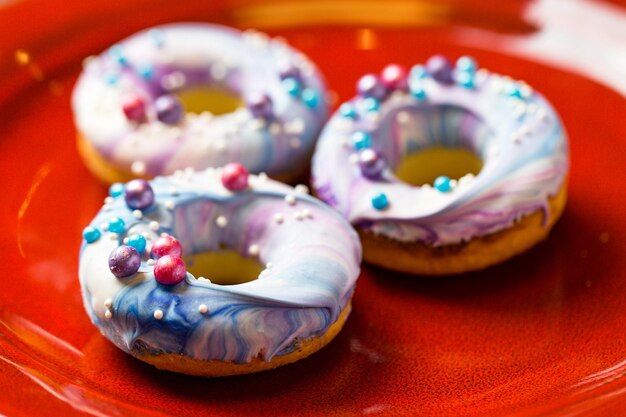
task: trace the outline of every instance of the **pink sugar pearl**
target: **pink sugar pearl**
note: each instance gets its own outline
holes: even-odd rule
[[[175,285],[183,281],[186,276],[186,266],[183,260],[179,256],[165,255],[157,260],[154,269],[154,276],[158,283],[165,285]]]
[[[382,83],[389,91],[398,90],[408,90],[407,74],[407,70],[403,66],[396,64],[388,64],[383,70],[380,78]]]
[[[167,255],[171,255],[177,257],[182,257],[182,247],[179,241],[175,238],[171,236],[167,235],[158,238],[152,246],[151,253],[155,256],[159,258]]]
[[[248,172],[244,166],[239,163],[231,163],[224,166],[222,170],[222,174],[221,179],[223,186],[227,189],[231,191],[240,191],[245,189],[248,185]]]
[[[122,104],[122,109],[125,115],[128,120],[133,122],[140,123],[146,121],[146,106],[144,100],[140,96],[136,95],[131,95],[124,98]]]

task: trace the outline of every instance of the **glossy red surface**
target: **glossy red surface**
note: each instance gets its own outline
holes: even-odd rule
[[[520,416],[602,416],[626,414],[626,225],[623,188],[626,171],[626,109],[623,62],[610,57],[625,55],[626,8],[617,2],[521,1],[495,2],[480,10],[477,1],[368,2],[350,1],[316,2],[156,2],[144,0],[78,2],[72,7],[55,0],[10,2],[0,7],[0,130],[1,248],[0,335],[0,413],[12,416],[49,415],[323,415]],[[317,62],[341,101],[351,96],[357,76],[393,61],[409,65],[440,51],[449,55],[472,54],[484,67],[525,80],[547,96],[561,114],[571,140],[570,200],[564,215],[547,241],[516,259],[483,272],[442,279],[426,279],[400,275],[364,266],[347,326],[329,346],[306,360],[264,374],[218,379],[201,379],[161,372],[126,355],[108,343],[90,323],[83,310],[76,271],[80,232],[99,208],[106,191],[85,169],[76,152],[69,98],[82,58],[141,28],[158,23],[179,20],[219,21],[244,28],[254,26],[285,38]]]

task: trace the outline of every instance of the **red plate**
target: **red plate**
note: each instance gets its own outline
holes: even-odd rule
[[[613,3],[582,1],[495,1],[487,8],[484,1],[420,1],[392,0],[384,3],[344,0],[315,2],[243,1],[214,2],[198,0],[172,2],[95,0],[68,7],[64,0],[5,2],[0,11],[0,140],[2,260],[0,303],[0,414],[14,415],[246,415],[407,414],[425,416],[587,416],[626,414],[626,256],[623,179],[626,172],[626,7]],[[516,259],[483,272],[444,279],[421,279],[364,267],[354,299],[354,311],[342,333],[330,345],[309,359],[264,374],[220,379],[202,379],[160,372],[126,355],[106,341],[90,323],[83,310],[76,270],[81,231],[99,208],[106,191],[86,170],[76,154],[69,96],[83,58],[148,25],[181,20],[217,21],[243,28],[254,27],[282,36],[317,62],[341,101],[351,97],[357,77],[393,61],[408,65],[423,61],[432,53],[471,54],[486,68],[526,80],[550,99],[560,113],[571,139],[570,199],[564,216],[546,242]]]

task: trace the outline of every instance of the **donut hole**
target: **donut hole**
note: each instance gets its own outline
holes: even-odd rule
[[[395,174],[397,178],[406,183],[417,186],[425,184],[432,184],[438,176],[446,176],[452,179],[458,179],[468,174],[476,175],[481,171],[483,164],[482,160],[473,152],[469,150],[461,148],[451,148],[436,146],[405,156],[395,168]]]
[[[202,277],[209,279],[212,283],[220,285],[234,285],[252,281],[257,279],[264,268],[256,258],[244,257],[234,250],[224,249],[216,251],[207,252],[186,256],[185,261],[187,266],[187,270],[197,278]]]
[[[215,86],[201,86],[183,90],[176,93],[186,113],[200,114],[206,112],[216,115],[231,113],[245,105],[243,99],[235,93],[226,89]]]
[[[481,118],[471,111],[462,107],[447,105],[435,105],[426,107],[402,109],[395,114],[396,123],[389,124],[394,136],[398,140],[388,141],[396,149],[385,149],[387,155],[396,155],[396,159],[389,162],[397,178],[406,183],[417,186],[432,184],[437,177],[444,176],[457,180],[468,174],[479,175],[487,158],[489,145],[493,142],[494,135],[492,131]]]

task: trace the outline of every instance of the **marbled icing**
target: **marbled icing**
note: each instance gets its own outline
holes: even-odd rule
[[[125,352],[137,354],[144,350],[155,353],[183,354],[196,359],[245,363],[259,356],[268,361],[274,356],[288,353],[298,348],[298,341],[322,335],[337,319],[351,298],[359,271],[361,248],[355,232],[340,214],[315,198],[263,177],[250,176],[250,189],[234,193],[225,189],[220,183],[217,171],[210,169],[202,172],[187,171],[170,177],[158,177],[151,182],[156,198],[155,204],[141,213],[128,208],[122,196],[109,199],[90,225],[102,231],[102,236],[93,243],[83,242],[80,253],[79,274],[84,304],[91,319],[104,335]],[[171,234],[182,243],[184,254],[196,254],[226,247],[248,256],[250,246],[257,245],[259,263],[269,265],[256,280],[236,285],[219,285],[198,279],[188,272],[185,281],[173,286],[160,285],[154,278],[154,266],[148,256],[152,244],[161,233]],[[107,260],[111,251],[122,243],[124,237],[134,233],[144,234],[148,243],[138,272],[129,278],[117,278],[108,270]],[[126,234],[112,235],[104,230],[111,217],[120,217],[126,223]],[[227,218],[227,225],[218,226],[217,217]],[[164,316],[157,320],[153,314],[159,309]],[[276,212],[282,214],[282,221],[275,221]],[[209,309],[204,314],[202,304]]]
[[[454,244],[499,231],[512,225],[516,219],[539,210],[547,210],[547,199],[558,192],[566,180],[569,164],[567,139],[558,115],[546,99],[525,84],[484,70],[473,73],[472,85],[468,87],[460,83],[444,84],[430,77],[420,65],[409,78],[410,89],[390,91],[374,110],[359,94],[332,116],[322,133],[317,145],[312,164],[313,185],[319,197],[339,210],[352,224],[399,241],[420,241],[434,245]],[[474,151],[484,163],[478,176],[468,175],[454,182],[451,192],[441,192],[429,185],[415,186],[403,182],[394,176],[393,170],[405,156],[432,146],[461,147]],[[380,179],[371,179],[361,174],[352,136],[357,130],[371,133],[371,147],[381,152],[388,164]],[[389,203],[387,208],[378,210],[372,206],[371,197],[384,193]]]
[[[325,86],[320,74],[310,60],[280,39],[271,39],[261,33],[252,31],[242,32],[221,26],[205,24],[172,24],[146,30],[129,37],[96,57],[88,58],[74,89],[72,100],[75,121],[78,131],[97,151],[117,168],[143,176],[167,175],[187,167],[198,169],[221,166],[234,161],[240,162],[252,173],[266,172],[271,176],[294,178],[306,166],[327,111]],[[243,98],[252,93],[267,94],[271,100],[274,114],[270,118],[254,117],[248,108],[242,107],[233,112],[215,116],[207,112],[200,114],[189,113],[177,124],[162,123],[157,118],[154,102],[162,95],[199,87],[214,86]],[[122,109],[122,102],[130,93],[146,101],[146,123],[134,123],[126,118]],[[289,94],[282,83],[280,72],[285,67],[295,69],[301,82],[301,90],[307,90],[307,97]],[[318,96],[315,102],[308,101],[310,94]]]

